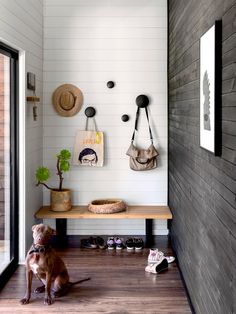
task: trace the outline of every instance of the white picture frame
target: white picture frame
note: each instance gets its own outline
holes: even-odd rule
[[[218,39],[220,38],[220,21],[217,21],[208,31],[201,36],[200,41],[200,146],[216,155],[219,153],[219,136],[222,136],[219,133],[219,119],[221,91],[221,77],[220,79],[221,66],[219,50],[221,43]]]

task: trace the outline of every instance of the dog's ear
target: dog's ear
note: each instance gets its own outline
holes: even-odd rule
[[[32,230],[33,232],[38,225],[33,225],[32,228]]]
[[[47,226],[47,232],[48,230],[51,234],[52,235],[56,235],[56,230],[53,229],[49,226]]]
[[[56,235],[56,230],[51,228],[50,229],[52,235]]]

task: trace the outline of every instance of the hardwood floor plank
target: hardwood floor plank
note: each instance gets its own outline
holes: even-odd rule
[[[168,270],[158,275],[152,274],[145,272],[149,250],[145,249],[140,252],[128,252],[125,249],[120,252],[116,251],[102,250],[97,249],[93,250],[89,250],[76,248],[58,250],[58,253],[64,260],[69,272],[71,281],[75,281],[90,276],[91,280],[72,287],[70,291],[66,296],[56,299],[51,307],[43,305],[43,295],[36,295],[33,293],[29,304],[24,306],[19,304],[19,300],[23,297],[25,288],[25,271],[24,266],[19,266],[17,270],[0,294],[0,309],[1,313],[40,313],[41,310],[45,313],[108,313],[112,314],[141,313],[191,313],[186,294],[176,263],[170,264]],[[158,248],[168,255],[173,255],[172,249],[169,247]],[[35,277],[33,280],[33,290],[41,284]]]

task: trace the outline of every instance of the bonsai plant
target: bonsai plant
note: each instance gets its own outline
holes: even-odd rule
[[[37,169],[35,174],[37,182],[36,186],[42,185],[46,187],[46,188],[50,190],[51,208],[52,210],[57,211],[63,211],[70,210],[71,208],[71,191],[68,189],[63,189],[62,187],[64,178],[63,177],[63,173],[69,171],[70,167],[70,163],[69,161],[71,157],[71,154],[69,150],[65,149],[64,149],[60,151],[60,153],[56,155],[57,159],[56,167],[57,171],[57,174],[59,178],[59,183],[58,188],[53,188],[46,184],[51,175],[49,169],[46,167],[42,167],[42,166]]]

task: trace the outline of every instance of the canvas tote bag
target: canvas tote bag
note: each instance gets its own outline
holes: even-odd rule
[[[138,107],[136,115],[135,127],[131,141],[131,145],[126,153],[130,158],[129,163],[131,169],[137,171],[142,171],[154,169],[157,167],[157,157],[159,154],[153,144],[153,138],[148,115],[147,107],[145,107],[146,116],[148,121],[149,131],[151,144],[148,149],[141,149],[137,147],[133,144],[135,138],[135,134],[138,130],[138,122],[140,111],[140,107]]]
[[[74,165],[94,167],[102,167],[104,162],[104,139],[103,132],[98,131],[97,128],[96,123],[93,116],[94,130],[88,130],[88,117],[87,117],[85,130],[81,130],[77,131],[74,147],[73,162]]]

